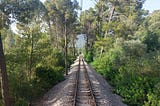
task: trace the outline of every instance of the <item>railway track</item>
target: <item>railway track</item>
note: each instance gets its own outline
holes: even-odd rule
[[[75,89],[73,99],[73,106],[96,106],[96,101],[94,96],[92,87],[91,82],[89,78],[89,77],[86,66],[85,65],[84,60],[80,58],[79,60],[79,64],[77,73],[76,74],[75,85]]]
[[[48,92],[40,102],[39,104],[38,102],[34,105],[37,106],[128,106],[124,104],[123,104],[120,97],[112,93],[112,89],[110,87],[101,76],[97,75],[96,74],[94,70],[85,62],[81,59],[77,59],[73,65],[71,66],[71,70],[69,74],[69,76],[67,76],[65,81],[60,84],[56,86]]]

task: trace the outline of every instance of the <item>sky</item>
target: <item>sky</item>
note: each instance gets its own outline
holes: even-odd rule
[[[154,11],[155,10],[156,10],[160,9],[160,1],[158,0],[146,0],[146,1],[143,7],[145,7],[143,8],[150,11],[150,13]]]
[[[94,0],[82,0],[82,11],[85,10],[89,9],[90,7],[94,7],[94,2],[95,4]],[[78,1],[80,6],[81,6],[81,0],[76,0]]]

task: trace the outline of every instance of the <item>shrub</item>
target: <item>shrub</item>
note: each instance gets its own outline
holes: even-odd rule
[[[147,48],[145,44],[143,44],[139,41],[132,40],[134,41],[128,41],[122,42],[117,41],[114,45],[114,48],[111,48],[100,57],[96,58],[92,64],[96,69],[98,73],[102,74],[109,82],[111,84],[115,87],[114,91],[119,94],[123,97],[123,101],[130,105],[131,106],[143,106],[141,105],[148,106],[158,106],[159,104],[159,95],[157,94],[160,94],[159,90],[160,87],[155,86],[159,81],[159,64],[159,52],[151,52],[147,53]]]
[[[147,95],[147,101],[145,101],[143,106],[160,106],[160,95],[159,97],[160,91],[160,82],[156,84],[152,92],[149,92]]]
[[[53,68],[49,67],[45,67],[41,66],[39,67],[37,67],[36,70],[36,79],[37,83],[40,83],[41,87],[47,89],[45,88],[49,88],[56,84],[60,81],[64,79],[62,71],[64,69],[60,67]]]

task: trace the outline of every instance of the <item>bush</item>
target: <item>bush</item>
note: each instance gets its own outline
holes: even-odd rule
[[[26,100],[22,99],[21,99],[17,101],[16,102],[15,106],[28,106],[28,102]]]
[[[160,82],[157,84],[156,84],[152,92],[149,92],[147,95],[147,101],[145,101],[143,106],[160,106],[160,95],[159,97],[160,91]]]
[[[39,85],[41,85],[42,88],[47,89],[48,89],[59,82],[60,81],[62,81],[64,79],[62,71],[63,71],[63,68],[62,67],[50,68],[52,67],[47,67],[39,66],[41,67],[37,67],[36,70],[36,79],[35,79]]]
[[[159,74],[160,74],[158,69],[159,65],[159,52],[154,52],[147,53],[146,50],[146,45],[138,41],[126,41],[124,42],[119,43],[115,43],[114,48],[111,48],[100,57],[96,58],[94,62],[92,64],[96,69],[98,73],[102,74],[104,78],[106,78],[109,82],[111,84],[115,87],[114,91],[119,94],[123,97],[123,101],[130,105],[131,106],[143,106],[141,105],[148,106],[158,106],[160,100],[158,94],[160,94],[160,87],[156,87],[160,85],[156,84],[159,82]]]
[[[93,49],[90,49],[86,55],[85,53],[85,58],[87,62],[92,62],[93,60]]]

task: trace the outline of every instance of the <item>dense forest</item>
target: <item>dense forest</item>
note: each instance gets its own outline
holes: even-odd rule
[[[114,88],[114,92],[122,96],[124,102],[131,106],[160,106],[160,10],[157,10],[149,14],[149,12],[143,9],[144,0],[92,0],[95,2],[95,6],[78,14],[82,9],[76,0],[47,0],[43,3],[39,0],[0,0],[0,53],[1,89],[0,106],[28,106],[31,102],[35,101],[41,97],[52,87],[66,78],[63,76],[68,74],[67,70],[75,59],[79,51],[75,46],[78,34],[83,33],[85,40],[85,46],[81,49],[87,62],[91,63],[99,74],[100,73]]]

